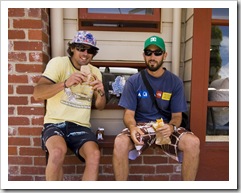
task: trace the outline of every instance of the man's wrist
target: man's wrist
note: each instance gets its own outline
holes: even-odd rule
[[[64,88],[68,88],[66,84],[67,78],[64,82]]]
[[[177,126],[174,124],[169,124],[173,126],[173,132],[177,132]]]
[[[105,96],[105,92],[103,92],[100,90],[98,90],[98,92],[101,97]]]

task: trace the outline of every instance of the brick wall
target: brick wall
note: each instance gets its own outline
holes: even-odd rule
[[[8,83],[8,123],[9,121],[8,132],[9,136],[8,141],[8,151],[9,155],[8,159],[9,167],[9,180],[34,180],[43,179],[45,168],[45,161],[44,154],[40,147],[40,135],[43,123],[44,107],[44,103],[36,103],[32,97],[33,87],[38,80],[45,66],[50,59],[49,14],[49,9],[8,9]]]
[[[50,58],[50,42],[49,9],[8,9],[8,37],[9,41],[8,60],[8,123],[9,123],[8,130],[8,166],[9,170],[8,177],[8,181],[40,181],[45,180],[45,168],[46,164],[45,153],[40,146],[40,137],[43,123],[44,107],[44,102],[40,103],[35,101],[32,96],[33,88]],[[145,153],[135,161],[130,161],[130,180],[158,180],[162,181],[175,180],[180,180],[180,175],[181,165],[164,155],[159,148],[153,147],[145,151]],[[111,138],[100,144],[101,148],[101,159],[99,180],[114,180],[112,165],[113,138]],[[64,164],[64,180],[79,180],[83,172],[84,165],[69,151]]]

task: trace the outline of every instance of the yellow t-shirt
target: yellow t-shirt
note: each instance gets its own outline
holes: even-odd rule
[[[67,121],[73,122],[79,125],[85,126],[86,127],[90,127],[90,120],[91,108],[93,93],[92,87],[88,85],[79,85],[64,89],[51,98],[47,99],[46,114],[44,118],[44,123],[57,123]],[[43,76],[51,80],[56,83],[61,82],[69,78],[72,73],[80,71],[74,67],[69,58],[70,57],[64,56],[66,57],[58,57],[51,59],[47,65],[45,70]],[[98,79],[102,81],[102,77],[101,73],[98,68],[90,64],[88,64],[92,73],[96,75]]]

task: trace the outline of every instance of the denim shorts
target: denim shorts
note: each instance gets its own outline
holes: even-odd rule
[[[55,123],[57,124],[49,123],[45,123],[42,132],[41,140],[42,144],[42,149],[46,151],[47,153],[46,141],[52,136],[57,135],[61,136],[65,139],[67,146],[70,150],[74,152],[74,153],[81,161],[85,162],[84,158],[79,155],[79,150],[85,142],[92,141],[96,142],[98,145],[98,142],[95,135],[90,129],[91,128],[84,127],[71,122],[63,122],[59,123]]]

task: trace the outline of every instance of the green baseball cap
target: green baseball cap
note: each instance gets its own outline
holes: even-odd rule
[[[145,42],[144,45],[144,49],[148,48],[147,47],[151,45],[155,45],[160,48],[164,51],[165,51],[165,44],[162,38],[161,38],[157,36],[153,36],[149,37]]]

